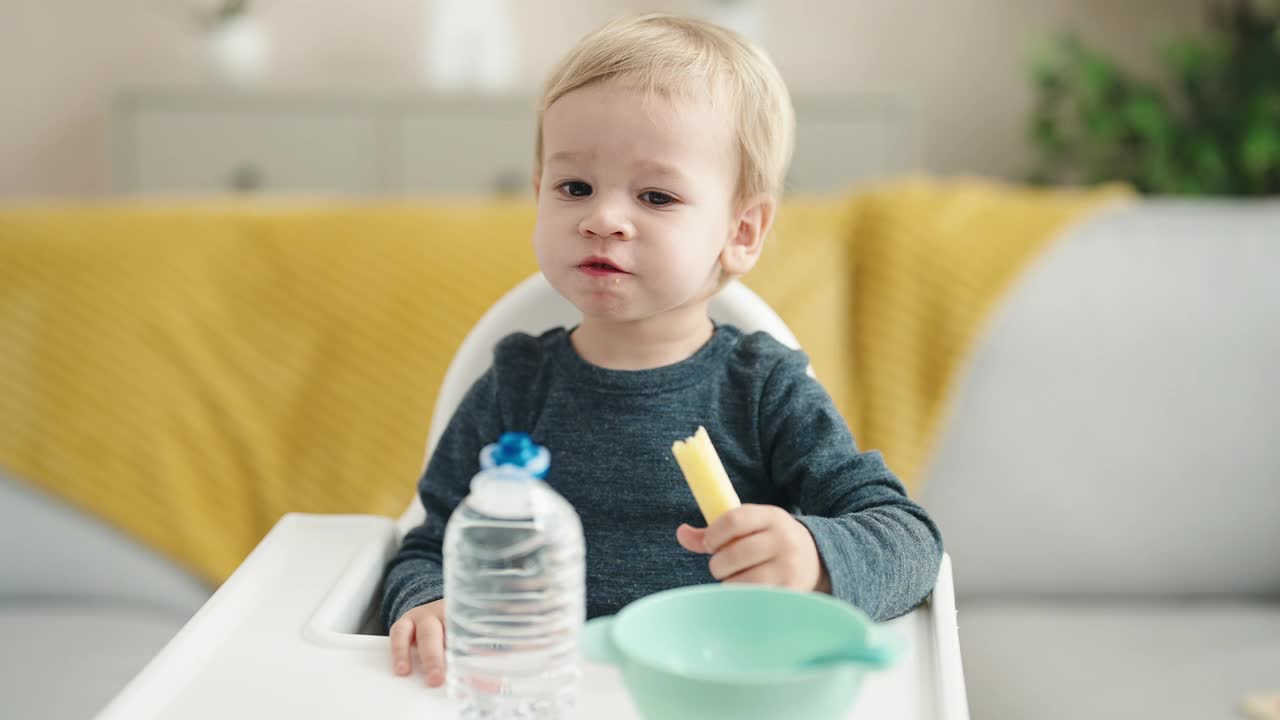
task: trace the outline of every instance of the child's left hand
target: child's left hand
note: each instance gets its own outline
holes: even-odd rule
[[[830,592],[830,580],[810,531],[789,513],[777,506],[745,504],[727,512],[704,530],[684,524],[677,529],[677,540],[687,550],[712,556],[709,565],[712,576],[723,582],[767,585],[805,591]]]

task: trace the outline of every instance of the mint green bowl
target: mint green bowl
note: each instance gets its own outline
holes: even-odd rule
[[[779,718],[814,720],[845,720],[860,690],[865,672],[890,666],[903,649],[899,635],[871,622],[862,611],[826,595],[744,585],[702,585],[663,592],[635,601],[614,616],[597,618],[587,623],[582,640],[584,654],[592,661],[616,665],[639,712],[649,720],[773,720]],[[863,656],[857,660],[843,658],[848,654]]]

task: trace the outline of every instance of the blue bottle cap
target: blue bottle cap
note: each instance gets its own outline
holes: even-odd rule
[[[512,466],[522,469],[532,477],[544,479],[549,469],[551,455],[546,448],[537,445],[528,434],[520,432],[507,432],[500,436],[498,442],[484,447],[479,455],[482,469],[487,470],[501,466]]]

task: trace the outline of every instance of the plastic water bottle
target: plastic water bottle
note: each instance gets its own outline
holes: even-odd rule
[[[585,617],[585,555],[581,521],[571,505],[543,481],[550,464],[550,454],[524,433],[507,433],[481,452],[481,472],[473,478],[468,496],[458,506],[446,525],[444,552],[447,687],[451,697],[461,702],[465,720],[557,720],[569,716],[579,680],[578,639]]]

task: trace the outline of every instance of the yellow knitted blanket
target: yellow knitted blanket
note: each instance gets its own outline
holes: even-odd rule
[[[962,377],[968,351],[980,335],[991,312],[1014,281],[1066,226],[1097,208],[1130,199],[1129,189],[1119,186],[1077,191],[1022,188],[975,180],[943,183],[919,180],[902,182],[865,192],[852,198],[847,228],[850,256],[844,267],[852,285],[851,319],[840,354],[849,364],[845,371],[850,384],[842,389],[840,408],[861,447],[879,449],[910,490],[916,491],[956,382]]]
[[[536,267],[528,241],[534,219],[533,207],[520,203],[211,203],[51,205],[0,210],[0,468],[115,524],[213,583],[223,581],[282,514],[289,511],[399,514],[414,493],[430,411],[445,368],[466,332],[492,302]],[[864,447],[880,447],[909,485],[915,478],[960,363],[987,310],[1012,278],[1064,225],[1112,193],[1044,193],[978,184],[907,183],[840,199],[787,202],[761,266],[746,279],[793,328]]]

